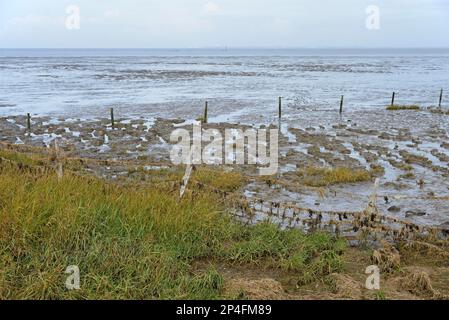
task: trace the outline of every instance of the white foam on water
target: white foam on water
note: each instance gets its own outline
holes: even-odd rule
[[[287,137],[289,143],[296,143],[297,141],[296,136],[289,131],[289,127],[287,123],[285,123],[281,125],[281,133],[285,136]]]
[[[201,125],[201,122],[197,120],[193,119],[188,119],[181,123],[175,123],[174,122],[173,127],[177,128],[182,127],[193,125]]]
[[[99,147],[99,152],[102,153],[106,153],[110,151],[112,149],[107,145],[104,144]]]

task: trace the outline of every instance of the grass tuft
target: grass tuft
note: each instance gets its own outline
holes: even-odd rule
[[[371,175],[368,171],[360,169],[354,169],[343,167],[332,168],[316,167],[308,167],[299,170],[298,174],[304,185],[315,187],[320,187],[337,184],[344,183],[353,183],[367,181],[371,180]]]
[[[0,158],[2,158],[25,165],[33,166],[39,166],[44,165],[44,162],[42,158],[35,155],[32,156],[10,150],[4,149],[0,149]]]
[[[276,226],[269,223],[265,222],[246,229],[242,239],[228,247],[225,253],[226,260],[239,264],[245,263],[264,267],[279,268],[288,271],[294,271],[298,276],[298,283],[305,284],[329,274],[343,270],[342,260],[340,256],[346,247],[346,242],[343,240],[337,240],[332,236],[326,233],[317,232],[309,235],[307,235],[295,229],[287,230],[280,232]]]
[[[420,110],[420,107],[417,105],[395,105],[391,106],[391,105],[386,107],[386,110],[392,111],[405,110]]]

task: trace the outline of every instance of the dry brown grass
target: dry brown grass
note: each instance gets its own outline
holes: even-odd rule
[[[257,279],[256,280],[241,278],[237,278],[229,281],[225,284],[225,292],[227,296],[241,299],[258,300],[274,300],[285,299],[287,296],[282,285],[277,281],[273,279],[269,278]]]
[[[372,260],[379,267],[381,271],[387,273],[391,273],[398,270],[400,266],[401,262],[401,257],[398,250],[393,246],[385,241],[382,241],[383,248],[378,249],[373,251]]]
[[[403,278],[402,285],[403,289],[407,290],[410,292],[419,296],[429,296],[433,297],[435,294],[435,290],[433,289],[429,275],[423,271],[413,271]]]

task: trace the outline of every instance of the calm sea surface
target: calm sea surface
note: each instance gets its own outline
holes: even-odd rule
[[[282,96],[286,102],[299,108],[319,110],[338,108],[340,96],[345,95],[346,109],[379,108],[389,103],[392,92],[397,91],[397,103],[417,103],[425,106],[437,104],[440,88],[449,93],[449,49],[403,50],[390,50],[283,49],[273,50],[257,49],[104,49],[55,50],[45,49],[0,49],[0,116],[22,114],[29,112],[40,115],[74,115],[80,117],[99,116],[109,107],[116,107],[122,116],[144,114],[148,116],[195,116],[205,100],[209,100],[217,115],[255,113],[273,112],[277,105],[277,97]]]

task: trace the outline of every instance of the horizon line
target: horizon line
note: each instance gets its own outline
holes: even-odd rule
[[[420,47],[416,46],[402,47],[348,47],[334,46],[312,47],[293,47],[271,46],[205,46],[201,47],[0,47],[0,50],[199,50],[203,49],[228,50],[254,49],[265,50],[293,50],[297,49],[306,50],[324,50],[328,49],[337,50],[407,50],[413,49],[424,50],[432,49],[445,50],[449,49],[449,46],[445,47]]]

